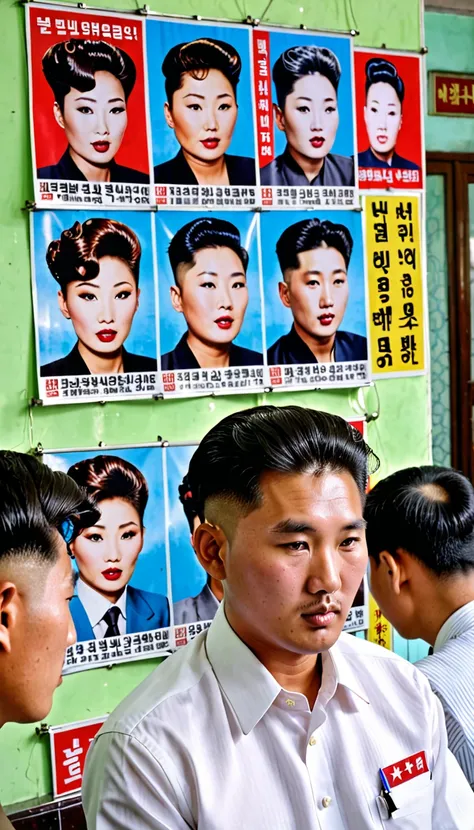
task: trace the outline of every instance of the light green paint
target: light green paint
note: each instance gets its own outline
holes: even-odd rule
[[[8,0],[0,0],[2,43],[0,54],[0,95],[2,164],[0,170],[0,253],[2,296],[0,311],[0,442],[5,447],[26,450],[40,442],[46,447],[74,446],[153,441],[159,434],[169,440],[199,439],[210,426],[231,411],[265,402],[265,395],[194,400],[67,406],[28,410],[27,402],[35,392],[27,217],[20,208],[32,194],[27,115],[27,80],[22,7]],[[419,47],[419,3],[415,0],[384,0],[379,5],[365,0],[351,0],[356,20],[349,19],[350,0],[329,0],[313,3],[301,14],[297,4],[274,0],[265,19],[276,23],[341,28],[356,26],[362,31],[358,42],[365,45],[415,49]],[[368,425],[368,440],[382,460],[381,474],[386,474],[401,466],[429,461],[430,445],[428,402],[429,379],[421,377],[402,380],[384,380],[377,384],[380,398],[380,418]],[[68,722],[107,713],[149,673],[156,661],[146,661],[112,668],[95,670],[67,677],[57,693],[48,724]],[[33,725],[4,727],[0,736],[0,803],[11,804],[51,792],[46,739],[37,739]],[[268,401],[276,404],[295,403],[324,409],[347,417],[358,415],[355,393],[341,390],[328,393],[305,393],[267,396]],[[257,18],[264,11],[265,3],[185,0],[178,9],[181,13],[240,18],[250,14]],[[150,3],[164,12],[177,12],[174,0]],[[365,391],[369,412],[377,409],[374,390]],[[126,10],[131,4],[118,0],[114,6]],[[95,4],[110,8],[113,4],[95,0]]]

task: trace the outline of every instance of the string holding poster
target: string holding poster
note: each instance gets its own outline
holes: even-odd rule
[[[409,196],[398,195],[365,197],[366,246],[369,292],[370,336],[373,374],[380,377],[425,373],[425,337],[423,268],[420,228],[420,197],[414,194]]]

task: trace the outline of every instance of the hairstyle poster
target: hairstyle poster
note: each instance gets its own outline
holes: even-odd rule
[[[267,356],[271,385],[274,390],[287,388],[304,389],[313,387],[324,388],[365,385],[370,379],[367,332],[366,289],[361,212],[352,211],[261,213],[262,270],[265,275],[264,285]]]
[[[146,23],[150,108],[152,130],[155,200],[158,205],[181,208],[203,206],[210,208],[252,208],[257,204],[255,138],[253,130],[252,89],[249,27],[241,26],[155,19],[148,19]]]
[[[34,3],[26,6],[30,93],[31,133],[36,204],[41,207],[84,205],[143,208],[150,205],[150,177],[146,77],[144,54],[144,21],[137,16],[73,10]]]
[[[359,185],[361,189],[421,189],[423,184],[424,146],[423,142],[422,99],[422,60],[420,55],[384,51],[371,51],[363,49],[355,49],[355,73]]]
[[[339,208],[350,207],[357,204],[355,150],[352,37],[348,36],[330,36],[257,27],[253,32],[253,50],[256,128],[257,132],[262,206],[281,208]]]
[[[33,294],[34,300],[39,397],[44,404],[51,404],[152,397],[158,391],[157,325],[152,214],[142,212],[109,212],[63,210],[31,212]]]
[[[231,394],[262,390],[264,383],[264,333],[262,329],[262,300],[258,242],[258,214],[251,212],[202,213],[162,211],[155,214],[160,316],[160,357],[164,396],[192,396],[217,392]]]

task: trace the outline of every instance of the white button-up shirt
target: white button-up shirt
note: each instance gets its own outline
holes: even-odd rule
[[[102,619],[109,608],[114,607],[112,603],[96,591],[89,586],[79,577],[77,581],[76,588],[77,594],[89,618],[96,639],[100,639],[104,637],[109,625]],[[119,609],[120,613],[117,619],[117,623],[120,634],[126,634],[126,610],[127,586],[121,596],[114,606]]]
[[[304,695],[281,688],[274,678],[228,625],[222,604],[209,630],[162,663],[114,712],[101,730],[87,758],[83,789],[83,801],[89,830],[323,830],[363,830],[392,827],[396,830],[474,830],[474,795],[453,756],[449,753],[441,707],[421,672],[394,654],[345,633],[322,658],[322,684],[312,712]],[[397,764],[424,750],[429,771],[393,787],[392,794],[398,809],[390,819],[381,798],[379,769]]]

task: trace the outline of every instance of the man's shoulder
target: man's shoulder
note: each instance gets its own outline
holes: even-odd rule
[[[418,683],[420,673],[413,664],[409,662],[395,653],[383,647],[351,634],[342,632],[337,642],[337,647],[340,653],[347,659],[351,661],[361,661],[361,667],[364,672],[370,672],[369,665],[373,666],[377,665],[382,671],[386,671],[392,674],[398,673],[406,678],[413,678],[414,682]]]

